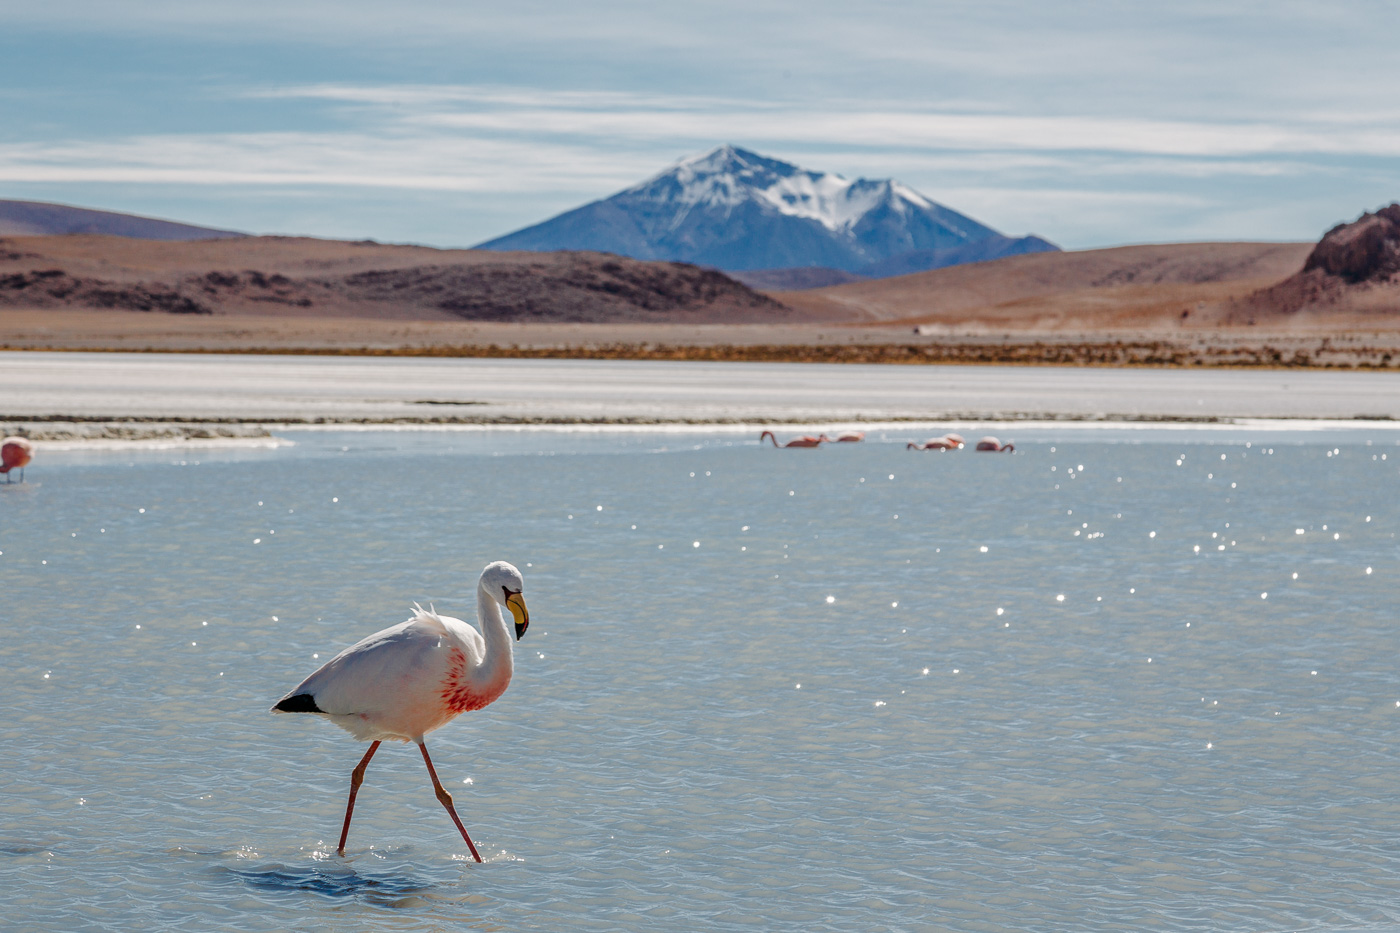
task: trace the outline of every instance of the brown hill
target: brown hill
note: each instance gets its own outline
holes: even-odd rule
[[[795,316],[782,304],[714,271],[680,263],[640,261],[599,253],[504,253],[281,237],[250,237],[189,242],[159,242],[103,236],[0,238],[0,308],[58,309],[75,308],[275,316],[487,321],[610,322],[640,321],[693,323],[782,321]]]
[[[730,271],[725,274],[756,289],[770,292],[812,289],[867,280],[866,276],[826,267],[795,267],[779,269]]]
[[[1308,319],[1349,320],[1363,325],[1400,323],[1400,202],[1364,215],[1355,222],[1337,225],[1322,238],[1309,255],[1301,271],[1283,281],[1248,296],[1236,303],[1231,313],[1232,320],[1253,322]]]
[[[808,291],[773,293],[786,304],[801,311],[831,319],[920,325],[934,332],[940,329],[989,332],[1136,330],[1222,322],[1230,300],[1246,296],[1299,270],[1308,254],[1309,243],[1187,243],[1024,255],[887,279],[841,285]]]

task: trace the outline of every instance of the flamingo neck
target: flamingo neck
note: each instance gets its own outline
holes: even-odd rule
[[[485,653],[481,666],[481,672],[489,683],[499,679],[508,684],[513,672],[513,638],[509,627],[502,614],[500,605],[484,587],[479,586],[477,613],[485,644]]]

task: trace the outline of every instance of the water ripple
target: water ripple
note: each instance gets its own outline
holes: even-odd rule
[[[0,914],[43,929],[651,931],[1047,930],[1392,930],[1400,913],[1399,677],[1394,666],[1394,585],[1400,566],[1395,465],[1355,439],[1275,436],[1251,449],[1214,433],[1113,444],[1081,430],[1072,443],[1018,436],[1015,458],[904,458],[903,445],[872,438],[829,457],[789,457],[733,444],[634,445],[621,453],[551,441],[554,457],[531,456],[524,434],[499,451],[408,435],[320,439],[297,448],[178,466],[142,458],[46,458],[44,482],[6,500],[0,535],[0,698],[9,714],[0,725]],[[350,775],[364,748],[316,717],[271,717],[266,707],[335,649],[404,616],[411,599],[470,616],[476,568],[499,556],[524,568],[534,620],[504,698],[429,737],[434,760],[487,864],[477,866],[435,799],[416,750],[389,744],[374,759],[360,794],[346,858],[333,857]]]

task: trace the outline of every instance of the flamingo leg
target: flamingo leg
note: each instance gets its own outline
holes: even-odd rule
[[[482,859],[462,823],[455,809],[451,795],[441,785],[424,743],[420,742],[418,744],[434,787],[436,797],[448,812],[457,828],[466,842],[476,862],[481,863]]]
[[[370,760],[380,746],[380,741],[375,741],[369,747],[366,753],[353,771],[350,791],[342,831],[338,845],[337,854],[343,856],[355,802],[358,791]]]

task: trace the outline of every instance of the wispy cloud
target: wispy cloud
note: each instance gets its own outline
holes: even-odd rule
[[[1400,6],[1386,0],[1193,0],[1045,2],[1038,0],[868,0],[718,0],[670,5],[631,0],[442,3],[438,0],[242,0],[238,3],[50,1],[9,4],[0,33],[0,72],[6,119],[0,127],[0,178],[6,193],[176,212],[194,204],[222,225],[343,232],[456,242],[495,235],[634,183],[686,155],[729,141],[817,169],[895,178],[993,225],[1081,244],[1256,230],[1262,236],[1309,236],[1332,220],[1400,193],[1400,114],[1390,77]]]
[[[459,244],[486,239],[636,183],[684,156],[730,141],[813,168],[869,177],[896,177],[938,200],[1012,233],[1034,230],[1074,246],[1144,238],[1127,230],[1209,231],[1214,217],[1255,218],[1287,215],[1240,199],[1240,190],[1288,182],[1297,185],[1371,173],[1370,190],[1383,190],[1400,149],[1400,126],[1389,113],[1331,111],[1244,123],[1015,112],[971,99],[936,108],[881,101],[832,98],[821,102],[643,91],[562,90],[480,84],[313,83],[211,91],[234,105],[290,107],[319,129],[273,132],[172,132],[0,143],[0,182],[15,186],[127,186],[208,191],[211,199],[260,188],[348,205],[395,197],[416,199],[418,218],[382,235]],[[1320,194],[1293,219],[1257,236],[1312,235]],[[306,221],[299,219],[244,222],[249,226],[284,229]],[[379,211],[355,221],[355,231],[384,222]],[[1231,221],[1230,235],[1250,235],[1243,221]],[[340,228],[322,225],[306,232],[337,236]]]
[[[0,144],[0,180],[14,182],[98,182],[191,185],[326,186],[481,192],[579,189],[620,183],[655,167],[653,161],[628,162],[594,148],[558,143],[542,146],[523,141],[470,138],[448,134],[392,135],[350,133],[250,133],[137,136],[113,140],[78,140],[46,144]]]
[[[889,148],[1109,152],[1131,154],[1226,158],[1286,154],[1400,155],[1400,130],[1391,113],[1324,113],[1284,122],[1190,121],[1078,115],[1047,115],[901,107],[883,102],[828,100],[816,108],[809,102],[615,92],[560,92],[485,86],[382,86],[315,85],[256,91],[261,96],[320,100],[379,108],[383,119],[402,125],[505,134],[559,135],[643,141],[753,139],[806,144],[865,145]]]
[[[93,182],[204,185],[338,186],[471,192],[550,191],[602,194],[651,174],[673,158],[731,140],[781,155],[821,158],[826,169],[837,154],[846,170],[884,176],[903,166],[941,174],[993,173],[1037,187],[1050,172],[1065,178],[1097,176],[1262,177],[1308,172],[1308,157],[1342,154],[1391,158],[1400,156],[1400,130],[1360,114],[1349,120],[1239,125],[1094,117],[912,110],[835,101],[822,109],[715,97],[613,92],[554,91],[494,86],[369,86],[322,84],[254,90],[250,98],[312,101],[348,111],[341,118],[356,129],[336,131],[149,135],[0,145],[0,180],[14,182]]]

